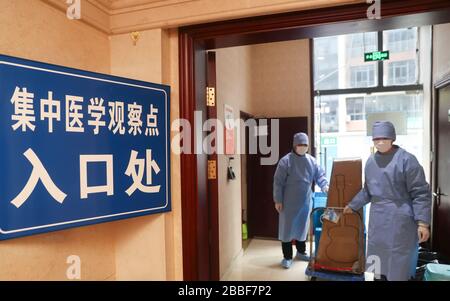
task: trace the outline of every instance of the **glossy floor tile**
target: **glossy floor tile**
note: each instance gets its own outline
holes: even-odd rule
[[[256,281],[260,280],[281,281],[306,281],[305,270],[307,266],[307,262],[294,260],[293,264],[290,269],[286,269],[281,266],[282,254],[281,245],[279,241],[272,240],[252,239],[242,255],[237,257],[230,268],[221,279],[225,281]],[[294,245],[293,247],[293,255],[296,251]]]

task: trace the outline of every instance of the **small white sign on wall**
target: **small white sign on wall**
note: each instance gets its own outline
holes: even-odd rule
[[[233,107],[230,106],[225,104],[224,106],[225,122],[225,154],[230,155],[234,154],[235,152],[235,146],[234,139],[235,141],[234,122],[234,111]]]

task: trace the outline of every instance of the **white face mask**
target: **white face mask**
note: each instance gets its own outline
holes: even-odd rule
[[[382,140],[378,140],[374,141],[374,145],[377,150],[382,153],[384,153],[390,150],[392,146],[393,141],[388,139],[384,139]]]
[[[308,150],[308,146],[296,146],[295,151],[298,155],[305,155]]]

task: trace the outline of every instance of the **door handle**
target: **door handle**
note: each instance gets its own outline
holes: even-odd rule
[[[433,192],[433,196],[436,197],[445,196],[449,196],[447,194],[438,192]]]
[[[449,196],[446,194],[441,192],[440,186],[439,188],[438,186],[437,192],[433,192],[432,195],[436,198],[437,202],[436,201],[438,208],[440,205],[440,197],[443,196]]]

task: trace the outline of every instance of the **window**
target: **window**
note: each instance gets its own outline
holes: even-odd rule
[[[375,66],[376,65],[372,64],[371,65],[359,66],[350,67],[350,77],[351,75],[350,86],[351,88],[370,87],[376,86],[375,81]]]
[[[338,45],[338,37],[327,37],[323,38],[314,39],[314,84],[317,90],[337,89],[339,84],[338,77],[338,51],[337,53]]]
[[[421,161],[425,159],[423,151],[423,144],[425,140],[424,122],[427,117],[423,112],[425,106],[423,93],[407,93],[403,91],[398,92],[388,92],[369,94],[340,94],[315,97],[316,110],[315,111],[317,124],[320,125],[315,140],[317,144],[317,158],[320,165],[326,167],[327,177],[331,176],[332,165],[335,158],[354,157],[362,158],[364,164],[370,155],[370,151],[373,144],[371,137],[367,135],[367,120],[373,118],[372,113],[390,118],[397,118],[406,124],[403,130],[397,126],[397,137],[396,144],[406,149],[413,154]],[[334,145],[322,144],[326,137],[336,141]],[[345,122],[340,124],[339,116],[345,116]],[[390,120],[395,123],[394,119]]]
[[[324,97],[319,97],[316,103],[316,111],[320,111],[320,128],[321,132],[328,133],[338,132],[339,128],[338,109],[338,98],[334,96],[322,96]]]
[[[387,41],[387,50],[393,53],[415,51],[417,42],[417,28],[412,28],[408,29],[402,29],[385,31],[384,36]]]
[[[397,93],[386,93],[375,95],[370,95],[365,98],[365,110],[366,114],[388,112],[402,112],[406,114],[407,126],[408,129],[421,129],[423,126],[423,119],[422,115],[423,107],[423,98],[422,94],[410,94],[395,92]]]
[[[378,36],[376,32],[362,33],[346,35],[318,38],[314,39],[314,86],[315,90],[329,90],[359,87],[369,87],[376,86],[378,82],[376,75],[378,71],[378,64],[368,63],[364,63],[364,53],[377,50]]]
[[[347,98],[346,104],[347,108],[347,121],[350,121],[365,120],[364,97],[358,97],[356,98]]]
[[[418,84],[418,70],[416,70],[419,65],[417,44],[418,45],[418,28],[410,28],[408,29],[401,29],[385,31],[383,34],[384,49],[391,51],[390,59],[384,62],[384,76],[385,86],[400,85],[409,85]]]
[[[418,28],[399,29],[384,31],[382,33],[374,32],[352,34],[318,38],[314,39],[314,90],[319,91],[359,88],[378,87],[384,87],[396,85],[418,85],[419,66],[417,45],[419,37]],[[364,62],[364,53],[371,52],[379,50],[390,50],[390,60],[376,62]],[[382,49],[378,49],[378,36],[383,36],[381,43]],[[382,78],[378,71],[383,66]]]
[[[387,85],[398,85],[415,84],[417,76],[416,75],[416,69],[415,60],[408,60],[404,61],[399,61],[388,63],[388,78]]]
[[[421,161],[425,160],[423,142],[426,141],[425,125],[429,116],[422,114],[429,104],[424,101],[422,85],[419,81],[419,54],[418,45],[425,45],[427,40],[419,43],[419,28],[408,28],[377,32],[351,34],[313,39],[314,86],[315,100],[315,131],[318,162],[325,168],[328,177],[330,176],[334,158],[345,157],[361,157],[364,164],[370,154],[373,143],[367,131],[368,123],[381,118],[391,120],[398,128],[396,144],[406,148]],[[364,62],[364,53],[388,49],[391,55],[387,61]]]
[[[377,32],[370,32],[368,33],[362,33],[346,35],[347,45],[347,49],[349,49],[349,58],[356,58],[362,60],[364,53],[376,51],[378,47],[377,42],[378,44]]]

